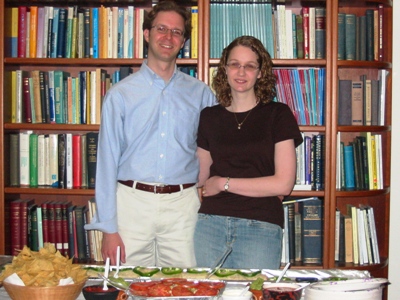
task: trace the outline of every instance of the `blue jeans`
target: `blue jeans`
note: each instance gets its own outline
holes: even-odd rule
[[[222,268],[247,269],[251,268],[258,269],[279,269],[281,260],[282,242],[282,229],[280,226],[266,222],[239,218],[204,214],[199,214],[195,230],[194,240],[197,265],[199,267],[212,267],[215,263],[223,254],[230,245],[232,247],[232,251],[223,264]]]

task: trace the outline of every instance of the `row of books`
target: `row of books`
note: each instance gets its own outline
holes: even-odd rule
[[[287,104],[293,112],[298,124],[301,125],[324,125],[325,107],[325,96],[326,68],[275,68],[273,71],[276,77],[277,101]]]
[[[350,142],[346,143],[340,140],[341,132],[338,133],[337,166],[337,188],[344,190],[372,190],[383,189],[383,184],[384,180],[383,175],[382,148],[382,135],[380,134],[368,132],[364,132],[357,136]]]
[[[10,232],[10,236],[6,238],[9,253],[16,256],[25,245],[34,251],[38,251],[43,247],[44,243],[52,243],[61,254],[68,257],[86,261],[92,260],[97,261],[102,261],[101,250],[102,233],[96,230],[86,231],[83,226],[90,222],[96,211],[94,199],[90,199],[86,205],[73,205],[67,201],[42,201],[38,203],[33,199],[24,200],[23,199],[12,200],[8,204],[9,214],[7,215]]]
[[[338,60],[352,60],[375,61],[383,61],[383,20],[384,16],[383,11],[383,5],[379,4],[377,9],[367,9],[364,15],[359,16],[355,14],[347,13],[338,13]]]
[[[95,188],[97,154],[98,132],[89,132],[85,134],[59,133],[39,134],[28,131],[27,132],[13,133],[9,134],[10,143],[9,146],[9,186],[67,188]]]
[[[21,6],[7,8],[6,14],[7,18],[6,45],[6,56],[13,57],[44,58],[146,58],[146,48],[143,36],[142,24],[147,14],[146,9],[131,6],[121,7],[114,6],[110,7],[82,7],[74,6],[64,7],[42,6]],[[187,58],[197,58],[198,52],[198,10],[195,6],[190,8],[192,15],[192,24],[194,29],[191,36],[180,56]]]
[[[132,72],[131,68],[127,67],[122,67],[112,74],[108,74],[106,70],[98,68],[90,71],[79,71],[78,76],[72,76],[69,72],[58,70],[43,71],[39,70],[25,71],[21,70],[11,71],[7,73],[10,86],[9,92],[11,103],[11,123],[47,123],[70,124],[99,124],[102,101],[107,90],[114,84],[121,80]]]
[[[289,263],[316,264],[322,264],[323,248],[323,200],[314,196],[309,198],[305,198],[291,199],[283,201],[284,213],[285,220],[284,225],[282,256],[281,262],[284,264]]]
[[[318,134],[310,136],[303,133],[302,134],[304,142],[296,148],[296,180],[294,190],[323,190],[325,178],[324,174],[325,170],[324,166],[325,164],[325,134]]]
[[[361,75],[360,78],[352,80],[348,79],[343,79],[339,80],[338,125],[379,125],[383,126],[385,124],[386,96],[386,90],[388,70],[382,69],[378,71],[378,78],[374,79],[368,78],[367,75]]]
[[[380,259],[374,212],[374,208],[367,205],[360,205],[357,207],[353,205],[347,205],[347,210],[344,215],[340,210],[336,210],[335,229],[335,261],[342,263],[351,263],[363,265],[366,264],[376,264],[380,263]]]
[[[282,5],[278,5],[274,8],[271,3],[210,3],[210,57],[215,58],[219,58],[223,50],[234,38],[244,35],[250,35],[258,38],[265,46],[272,58],[283,59],[323,59],[326,55],[326,12],[325,8],[315,7],[304,7],[297,13],[293,10]],[[238,23],[237,20],[243,20]]]

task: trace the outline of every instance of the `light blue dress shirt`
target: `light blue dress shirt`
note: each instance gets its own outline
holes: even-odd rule
[[[200,112],[204,107],[216,104],[215,96],[207,85],[200,81],[175,69],[174,73],[170,81],[166,82],[149,68],[145,60],[139,70],[112,87],[107,93],[103,103],[98,145],[95,196],[96,196],[97,214],[90,224],[84,227],[89,230],[94,229],[109,233],[117,232],[117,219],[116,196],[117,180],[131,180],[167,184],[180,184],[197,182],[199,167],[196,155],[196,139]]]

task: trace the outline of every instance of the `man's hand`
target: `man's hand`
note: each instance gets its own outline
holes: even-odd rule
[[[117,247],[120,246],[120,258],[122,263],[126,263],[126,258],[125,247],[123,242],[119,234],[120,233],[113,233],[111,234],[107,233],[103,233],[102,248],[102,257],[105,262],[108,256],[110,259],[110,264],[112,265],[116,265],[117,251]]]

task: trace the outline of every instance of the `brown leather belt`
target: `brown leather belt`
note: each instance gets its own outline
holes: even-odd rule
[[[169,194],[181,191],[181,185],[183,190],[184,189],[191,187],[195,185],[195,183],[190,183],[179,185],[150,185],[137,182],[135,187],[136,189],[157,194]],[[135,182],[131,180],[118,180],[118,182],[122,184],[132,188],[133,187]]]

